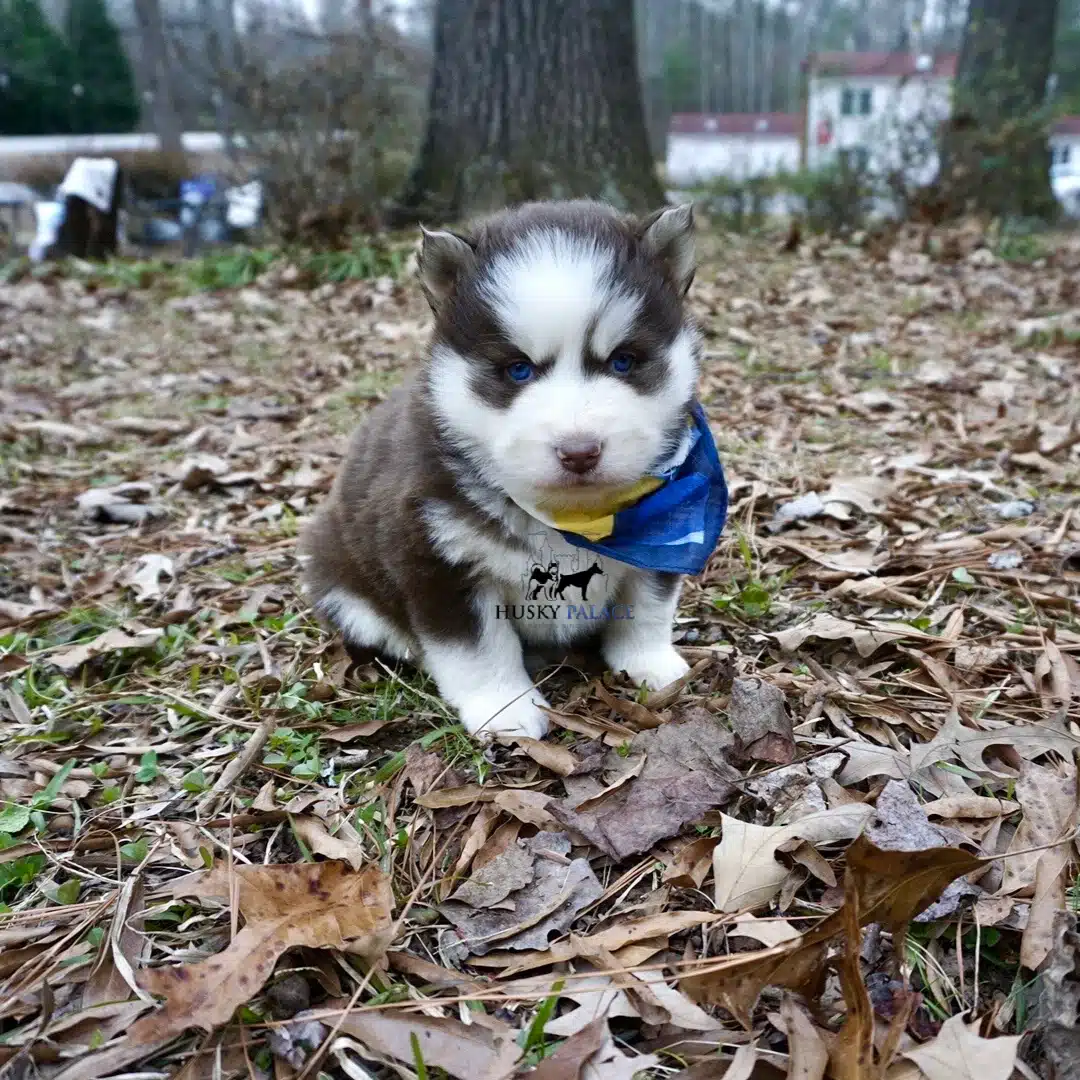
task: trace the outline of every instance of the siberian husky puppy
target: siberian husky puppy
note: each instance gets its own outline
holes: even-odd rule
[[[368,414],[354,436],[330,494],[303,535],[305,589],[317,612],[353,645],[412,660],[428,672],[471,734],[540,737],[547,731],[546,704],[523,664],[523,643],[561,646],[598,631],[606,665],[651,688],[662,688],[688,671],[670,638],[682,576],[609,557],[582,544],[596,519],[631,504],[641,483],[687,454],[700,342],[683,303],[694,273],[692,207],[665,208],[640,221],[590,201],[529,204],[498,213],[464,234],[424,231],[418,265],[420,281],[435,318],[429,354],[414,378]]]

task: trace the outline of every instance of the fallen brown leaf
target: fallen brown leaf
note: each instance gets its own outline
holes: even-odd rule
[[[795,758],[795,744],[791,719],[787,711],[785,696],[779,688],[759,678],[738,678],[733,681],[728,716],[735,734],[737,748],[744,757],[777,765],[789,765]]]
[[[580,764],[580,760],[565,747],[558,744],[522,737],[511,740],[502,740],[512,745],[516,744],[528,756],[539,764],[561,776],[570,776]]]
[[[134,1044],[151,1044],[193,1026],[208,1030],[228,1021],[234,1011],[260,990],[281,953],[296,946],[333,947],[373,957],[381,955],[388,945],[393,898],[388,878],[374,866],[358,872],[337,861],[317,864],[238,866],[193,874],[172,884],[173,896],[220,897],[227,900],[234,886],[238,891],[238,904],[246,923],[224,951],[202,962],[144,970],[139,983],[152,992],[166,998],[164,1007],[136,1022],[128,1036]]]
[[[904,1056],[916,1064],[928,1080],[1008,1080],[1013,1071],[1020,1041],[1020,1036],[985,1039],[977,1034],[978,1024],[966,1025],[962,1015],[957,1014],[947,1019],[935,1039],[913,1050],[904,1051]]]
[[[444,902],[439,909],[455,927],[463,944],[475,955],[482,955],[494,948],[535,949],[546,946],[552,933],[566,931],[581,911],[600,897],[603,890],[586,858],[569,859],[570,842],[565,833],[540,832],[528,840],[521,841],[474,872],[473,880],[464,887],[469,898],[487,900],[497,906],[479,907],[454,899]],[[532,863],[531,877],[521,863],[525,855]],[[498,902],[488,900],[499,893],[503,895]]]
[[[722,814],[722,840],[713,853],[716,904],[720,910],[732,912],[755,907],[768,902],[778,893],[788,871],[774,858],[780,846],[794,839],[804,839],[817,844],[852,838],[860,832],[873,813],[871,808],[862,804],[850,804],[810,815],[785,826],[760,826]]]
[[[784,996],[781,1008],[781,1017],[785,1027],[789,1046],[789,1065],[788,1080],[823,1080],[829,1057],[828,1050],[818,1030],[804,1011],[790,994]]]
[[[713,852],[719,842],[718,837],[701,837],[682,846],[678,851],[674,859],[666,868],[663,877],[664,882],[680,888],[700,888],[712,865]]]
[[[706,811],[724,803],[734,791],[732,781],[738,777],[722,753],[730,738],[718,721],[708,716],[696,715],[684,721],[674,721],[659,728],[638,733],[630,743],[628,759],[644,753],[645,759],[640,774],[619,786],[604,799],[579,812],[573,799],[550,803],[549,810],[559,820],[618,861],[649,849],[658,841],[676,834],[684,825],[700,818]]]
[[[565,962],[583,954],[581,950],[596,945],[614,953],[631,943],[666,937],[680,932],[729,918],[721,912],[674,911],[636,919],[621,919],[610,927],[587,936],[574,936],[566,941],[556,942],[550,948],[522,954],[492,953],[471,959],[474,966],[506,968],[505,975],[510,976],[531,968]]]
[[[845,902],[840,912],[843,926],[844,944],[839,966],[841,986],[846,1007],[846,1015],[843,1025],[828,1049],[833,1080],[875,1080],[882,1071],[875,1059],[874,1050],[874,1013],[863,977],[860,957],[861,925],[858,890],[854,886],[849,872],[845,885]]]
[[[346,1015],[339,1030],[343,1034],[354,1036],[370,1049],[402,1062],[416,1061],[414,1045],[418,1046],[421,1059],[428,1068],[442,1069],[459,1080],[474,1080],[507,1076],[520,1058],[521,1051],[515,1040],[516,1030],[500,1024],[493,1031],[492,1024],[465,1024],[455,1018],[434,1018],[415,1013],[407,1015],[375,1011],[353,1010]]]
[[[128,624],[128,629],[114,628],[106,631],[89,642],[84,642],[49,654],[48,662],[57,667],[66,674],[72,674],[89,661],[95,657],[127,649],[146,649],[153,645],[165,632],[159,628],[147,628],[134,624]]]
[[[560,1045],[551,1056],[543,1059],[530,1075],[535,1080],[582,1080],[582,1075],[586,1062],[596,1054],[605,1044],[607,1037],[607,1021],[605,1017],[600,1017],[583,1028]]]
[[[887,930],[898,931],[933,903],[953,881],[983,866],[985,862],[959,848],[945,847],[906,852],[902,851],[883,851],[877,848],[865,837],[860,836],[846,851],[846,862],[852,876],[852,885],[859,893],[859,909],[863,923],[880,922]]]
[[[298,815],[292,818],[292,826],[295,833],[308,847],[311,851],[332,860],[341,860],[348,863],[354,870],[359,870],[365,860],[363,845],[354,838],[349,838],[342,834],[332,834],[321,820],[311,815]]]
[[[1043,1018],[1042,1042],[1048,1065],[1055,1080],[1076,1080],[1080,1075],[1080,954],[1080,935],[1077,930],[1077,915],[1060,910],[1055,916],[1051,948],[1046,965],[1042,973],[1043,987],[1039,1012]]]

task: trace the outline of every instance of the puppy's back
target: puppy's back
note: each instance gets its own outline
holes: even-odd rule
[[[411,379],[369,412],[351,437],[347,451],[329,494],[300,538],[300,551],[305,563],[305,586],[311,603],[317,607],[333,589],[343,588],[366,598],[395,620],[403,620],[401,588],[408,575],[408,555],[419,543],[417,513],[424,499],[429,470],[424,461],[427,432],[419,429],[424,423],[419,415],[419,385]]]

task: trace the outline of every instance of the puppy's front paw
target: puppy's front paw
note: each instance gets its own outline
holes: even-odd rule
[[[533,692],[508,703],[488,697],[479,698],[465,703],[460,711],[461,722],[470,733],[480,739],[517,736],[540,739],[548,732],[548,717],[539,706],[547,704],[540,694]]]
[[[670,643],[662,643],[653,646],[628,649],[612,649],[604,656],[611,669],[616,672],[625,671],[631,680],[639,685],[644,684],[652,690],[661,689],[685,675],[690,667]]]

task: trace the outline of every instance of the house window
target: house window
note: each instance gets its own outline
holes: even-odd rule
[[[872,114],[873,94],[872,88],[856,90],[850,87],[842,88],[840,113],[844,116],[868,116]]]
[[[843,166],[854,171],[864,172],[869,166],[869,149],[863,145],[839,150],[838,154]]]
[[[1068,165],[1071,159],[1071,146],[1067,145],[1058,145],[1051,148],[1052,160],[1052,165]]]

